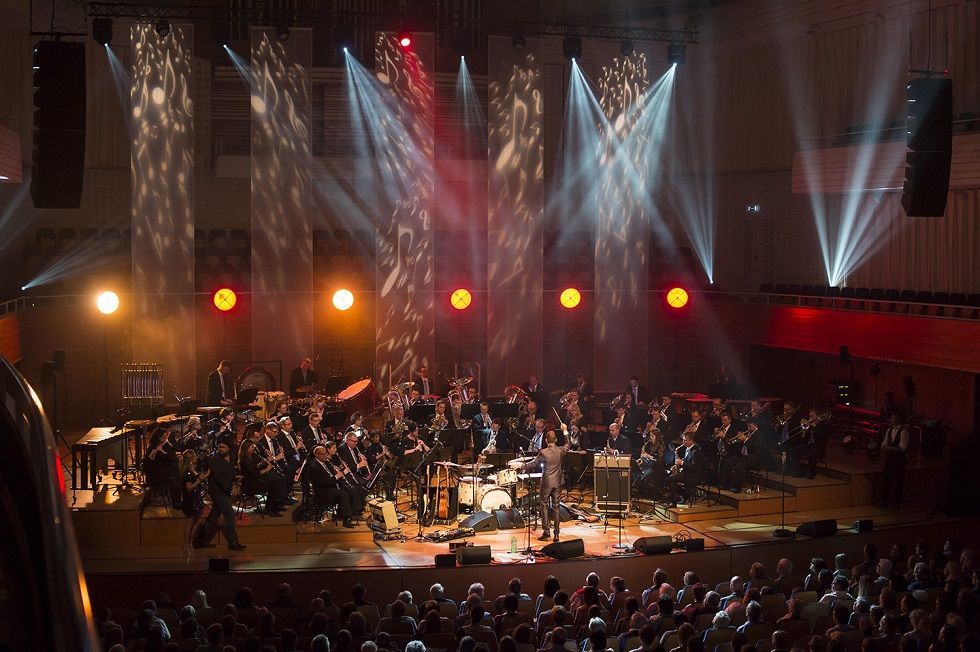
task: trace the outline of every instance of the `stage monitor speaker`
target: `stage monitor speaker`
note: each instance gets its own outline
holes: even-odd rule
[[[457,557],[456,553],[439,553],[434,556],[434,563],[437,568],[456,567]]]
[[[543,555],[556,559],[563,560],[578,557],[584,555],[584,541],[581,539],[570,539],[570,540],[551,543],[543,547],[541,551]]]
[[[471,528],[476,533],[496,531],[500,527],[496,515],[483,511],[478,511],[468,517],[459,523],[459,528]]]
[[[837,532],[837,523],[835,519],[827,519],[823,520],[807,522],[802,524],[796,529],[796,533],[805,536],[817,538],[820,537],[834,536]]]
[[[34,124],[33,135],[34,149],[30,192],[36,208],[78,208],[80,204],[84,172],[86,116],[86,81],[85,42],[42,41],[36,44],[34,52]]]
[[[230,572],[230,560],[227,558],[208,558],[208,572]]]
[[[564,503],[559,503],[559,515],[561,523],[577,520],[574,514],[570,510]]]
[[[849,351],[849,347],[846,345],[839,345],[839,358],[841,364],[849,364],[851,361],[851,359]]]
[[[856,520],[853,524],[853,528],[859,533],[873,532],[874,528],[873,519],[860,519],[862,520]]]
[[[482,545],[480,546],[465,546],[456,549],[456,555],[460,565],[487,564],[491,563],[491,549],[489,545]]]
[[[665,554],[670,553],[673,549],[673,540],[671,536],[643,537],[634,541],[633,545],[634,549],[641,552],[646,555],[661,554]]]
[[[944,76],[912,79],[907,88],[907,147],[905,175],[901,202],[907,216],[924,217],[941,217],[945,214],[951,166],[953,101],[952,96],[952,80]]]
[[[493,513],[496,520],[497,524],[500,529],[522,529],[526,526],[524,520],[516,508],[506,508],[502,509],[494,509]]]
[[[368,502],[370,517],[369,526],[372,530],[382,532],[393,532],[400,529],[400,525],[398,521],[395,505],[392,501],[387,501],[379,499],[373,499]],[[374,527],[370,526],[374,523]]]
[[[703,551],[705,548],[705,542],[704,538],[692,538],[684,541],[684,547],[685,551],[689,552],[698,551]]]

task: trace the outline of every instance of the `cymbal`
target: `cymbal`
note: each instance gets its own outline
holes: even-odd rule
[[[312,386],[308,385],[304,386],[301,386],[297,387],[295,391],[298,393],[305,393],[309,391],[310,390]]]
[[[468,377],[463,377],[455,379],[449,384],[459,387],[464,386],[470,384],[473,380],[473,376],[466,376]]]
[[[142,427],[154,424],[156,422],[151,419],[143,419],[141,420],[133,420],[125,422],[125,426],[130,427]]]
[[[413,387],[414,387],[414,383],[410,381],[406,382],[400,383],[391,388],[400,392],[404,392],[408,390]]]
[[[195,411],[202,413],[207,414],[219,412],[225,408],[222,406],[203,406],[205,407],[200,407]]]
[[[526,464],[532,462],[535,458],[535,456],[526,456],[522,457],[515,458],[507,462],[508,466],[515,464],[521,465]]]
[[[441,460],[433,462],[433,464],[449,468],[451,467],[454,468],[460,467],[461,465],[454,463],[450,461],[444,461]]]
[[[485,463],[475,464],[463,464],[458,466],[462,469],[473,470],[485,470],[494,468],[494,465]]]

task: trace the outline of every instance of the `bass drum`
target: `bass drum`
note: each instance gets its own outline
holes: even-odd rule
[[[483,485],[479,503],[481,511],[492,513],[492,510],[508,508],[512,507],[512,500],[508,491],[502,488],[492,485]]]
[[[336,396],[342,410],[346,411],[349,415],[358,412],[366,416],[370,414],[377,408],[381,399],[372,379],[365,378],[350,385]]]
[[[479,504],[482,493],[481,489],[482,479],[478,477],[469,476],[465,476],[460,479],[457,488],[457,492],[460,504],[473,507],[474,503]]]
[[[236,379],[235,384],[240,402],[246,402],[241,399],[247,398],[247,402],[252,403],[259,392],[267,392],[276,389],[276,386],[274,378],[270,371],[263,367],[247,367]]]

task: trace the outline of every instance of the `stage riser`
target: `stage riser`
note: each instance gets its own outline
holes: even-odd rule
[[[309,568],[255,572],[236,572],[236,558],[231,559],[231,573],[207,573],[195,568],[180,572],[88,573],[86,579],[92,603],[133,609],[144,599],[165,590],[179,603],[186,601],[193,589],[205,589],[210,605],[229,602],[235,590],[242,586],[252,586],[259,605],[271,599],[279,582],[289,581],[296,597],[304,599],[327,587],[337,602],[345,602],[354,583],[364,583],[369,589],[368,598],[381,602],[393,598],[399,590],[410,590],[417,596],[426,595],[432,582],[438,579],[453,598],[464,595],[469,584],[476,581],[484,582],[490,595],[502,593],[511,577],[520,576],[527,592],[536,596],[546,576],[555,574],[563,587],[580,587],[586,574],[594,569],[605,582],[614,574],[626,577],[632,590],[645,588],[654,570],[664,567],[672,583],[679,584],[684,570],[696,569],[702,579],[712,585],[736,574],[745,575],[753,562],[762,561],[771,572],[779,558],[788,557],[801,572],[812,555],[832,560],[834,553],[843,552],[857,560],[864,544],[872,540],[882,547],[898,541],[911,546],[917,539],[925,538],[938,548],[945,537],[954,535],[964,541],[980,535],[980,523],[972,520],[942,523],[923,528],[921,524],[899,526],[866,534],[843,532],[834,537],[788,541],[771,541],[764,544],[710,549],[703,552],[620,558],[605,558],[522,565],[506,564],[445,569],[423,568],[343,568],[325,569]]]

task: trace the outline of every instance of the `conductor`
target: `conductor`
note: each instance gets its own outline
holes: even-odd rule
[[[561,488],[563,484],[563,471],[562,464],[564,457],[568,450],[568,444],[561,446],[557,446],[557,435],[554,429],[549,429],[545,436],[545,446],[539,450],[535,459],[525,465],[525,470],[541,468],[542,474],[539,493],[540,511],[543,530],[538,539],[544,541],[549,540],[550,520],[554,519],[554,534],[553,541],[559,541],[560,520],[559,507],[559,500]],[[564,441],[568,441],[567,432]],[[562,430],[567,430],[563,423]]]

